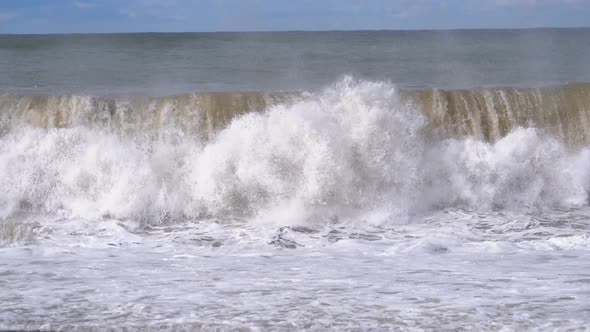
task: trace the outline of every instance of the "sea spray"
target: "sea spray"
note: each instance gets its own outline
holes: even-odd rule
[[[451,207],[471,209],[534,209],[579,206],[587,203],[590,153],[585,149],[568,146],[537,128],[517,128],[496,142],[485,142],[474,138],[446,139],[437,135],[427,115],[414,104],[401,98],[397,88],[389,83],[360,81],[347,78],[320,92],[308,96],[300,101],[270,105],[264,111],[247,113],[236,117],[224,128],[207,138],[189,135],[170,126],[164,129],[167,135],[153,136],[144,135],[122,136],[105,127],[77,126],[70,128],[37,128],[25,125],[9,129],[0,139],[0,187],[4,188],[0,198],[0,217],[5,218],[24,213],[46,213],[91,219],[107,217],[140,220],[153,224],[209,217],[228,219],[281,214],[276,209],[297,206],[303,211],[300,222],[340,218],[380,210],[381,222],[405,220],[416,213]]]

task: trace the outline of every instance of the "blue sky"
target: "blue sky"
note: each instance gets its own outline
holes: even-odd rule
[[[342,0],[0,0],[0,33],[60,33],[170,31],[242,31],[275,30],[346,30],[369,29],[444,29],[467,28],[573,27],[590,25],[590,0]]]

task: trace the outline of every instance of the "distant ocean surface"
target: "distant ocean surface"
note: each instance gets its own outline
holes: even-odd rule
[[[0,330],[319,330],[528,330],[589,331],[590,311],[590,29],[537,29],[523,30],[393,31],[54,35],[0,35]]]
[[[569,82],[590,82],[590,71],[587,61],[590,56],[590,29],[535,29],[527,30],[390,31],[229,33],[173,33],[74,35],[0,35],[0,89],[44,93],[133,93],[168,94],[198,91],[254,91],[316,89],[328,85],[348,74],[360,79],[394,82],[398,86],[443,88],[553,84]]]

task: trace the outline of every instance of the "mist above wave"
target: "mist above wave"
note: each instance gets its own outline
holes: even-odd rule
[[[91,219],[107,217],[142,220],[154,224],[177,220],[211,217],[227,219],[242,218],[265,222],[301,223],[346,218],[378,223],[405,220],[410,216],[435,209],[454,207],[479,210],[526,210],[587,205],[590,182],[590,150],[580,147],[569,147],[539,129],[518,127],[496,142],[486,142],[473,137],[444,139],[434,133],[429,117],[419,107],[401,97],[396,88],[388,83],[359,81],[345,79],[322,91],[296,101],[267,106],[265,111],[239,115],[209,138],[189,134],[174,126],[168,126],[157,136],[142,135],[126,136],[101,127],[73,126],[69,128],[37,128],[26,125],[9,127],[0,140],[0,218],[7,219],[26,213],[46,213]]]

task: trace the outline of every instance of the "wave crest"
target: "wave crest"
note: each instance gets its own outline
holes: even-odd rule
[[[346,79],[323,91],[288,103],[275,103],[262,112],[246,113],[236,117],[225,127],[207,139],[169,128],[173,135],[157,138],[138,135],[129,137],[95,127],[74,126],[70,128],[36,128],[28,126],[10,127],[0,139],[0,185],[4,190],[0,197],[0,217],[6,219],[31,211],[92,219],[107,216],[122,219],[133,218],[155,223],[207,217],[268,219],[299,222],[346,216],[379,215],[378,221],[403,219],[416,213],[448,207],[488,210],[495,209],[540,209],[550,207],[568,207],[586,204],[589,185],[590,152],[586,149],[570,147],[537,129],[529,128],[515,129],[496,142],[487,142],[473,138],[455,138],[441,139],[429,116],[407,99],[392,84]]]

